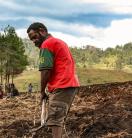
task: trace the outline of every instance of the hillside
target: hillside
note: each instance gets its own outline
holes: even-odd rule
[[[132,81],[132,73],[128,73],[121,71],[110,70],[94,69],[78,68],[77,67],[77,72],[79,79],[80,83],[82,86],[87,85],[97,84],[101,84],[113,82],[117,82]],[[32,83],[34,87],[34,90],[38,90],[39,89],[40,81],[40,72],[36,70],[31,70],[29,71],[25,71],[21,74],[17,76],[14,80],[14,82],[19,91],[26,91],[29,83]]]
[[[66,127],[68,135],[72,138],[132,138],[132,126],[131,128],[132,120],[132,107],[131,109],[132,101],[132,81],[128,82],[116,83],[112,83],[102,84],[80,87],[78,94],[77,94],[73,103],[66,122]],[[44,137],[45,138],[51,138],[51,133],[50,129],[45,128],[41,130],[36,133],[30,133],[30,130],[35,127],[40,126],[40,119],[41,109],[39,105],[39,93],[33,93],[32,95],[28,95],[24,93],[19,96],[19,97],[7,99],[0,100],[0,118],[1,116],[0,125],[0,138],[40,138]]]
[[[91,69],[87,68],[77,68],[77,72],[81,85],[86,85],[97,84],[101,84],[113,82],[117,82],[132,81],[132,73],[128,73],[120,70],[113,70],[99,69],[89,68]]]

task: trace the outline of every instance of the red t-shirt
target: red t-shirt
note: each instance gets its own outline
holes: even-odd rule
[[[59,39],[55,38],[51,36],[50,35],[42,44],[40,50],[39,60],[40,64],[39,65],[39,69],[40,71],[46,69],[51,69],[51,75],[50,79],[48,83],[48,88],[49,92],[51,92],[58,88],[76,87],[80,86],[79,85],[79,82],[77,77],[75,73],[75,64],[73,58],[67,45],[65,42]]]

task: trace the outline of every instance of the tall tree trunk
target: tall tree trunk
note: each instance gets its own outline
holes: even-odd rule
[[[3,80],[2,73],[1,71],[1,77],[0,75],[1,80],[1,84],[3,84]]]
[[[12,70],[11,79],[13,85],[14,72],[13,68]]]
[[[0,72],[0,76],[1,84],[3,84],[3,79],[2,74],[3,76],[2,71],[2,58],[0,61],[0,69],[1,67]]]
[[[10,81],[10,74],[8,74],[8,84]]]

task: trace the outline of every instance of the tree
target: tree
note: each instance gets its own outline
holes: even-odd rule
[[[8,26],[4,29],[4,34],[2,35],[0,35],[0,42],[1,40],[0,49],[0,54],[1,52],[0,60],[1,76],[5,75],[5,80],[8,84],[11,78],[12,84],[13,82],[14,75],[16,75],[20,73],[25,69],[27,64],[28,64],[27,60],[27,56],[25,54],[25,50],[23,44],[22,39],[19,38],[16,33],[14,27]]]
[[[124,56],[120,55],[117,57],[116,64],[116,69],[121,70],[123,67],[123,57]]]

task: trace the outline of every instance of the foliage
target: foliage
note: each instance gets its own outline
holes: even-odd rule
[[[84,67],[90,66],[90,65],[99,63],[101,58],[103,54],[103,51],[101,49],[93,47],[94,46],[88,46],[85,48],[76,48],[78,47],[74,48],[70,48],[70,49],[75,60],[77,64],[78,65],[82,63],[84,65],[86,66]]]
[[[14,75],[16,75],[20,73],[24,70],[25,70],[27,64],[28,64],[27,60],[27,56],[25,54],[25,49],[23,45],[22,39],[19,38],[16,33],[14,27],[8,26],[4,29],[4,33],[2,34],[0,34],[0,70],[1,78],[1,82],[2,84],[5,77],[5,79],[6,84],[7,82],[8,84],[11,78],[12,84],[13,82]]]
[[[98,48],[96,48],[92,46],[88,46],[81,48],[71,48],[71,51],[75,60],[78,66],[79,65],[85,65],[84,67],[91,65],[98,64],[105,64],[107,68],[110,68],[120,70],[124,67],[128,65],[132,65],[132,43],[128,43],[123,46],[119,46],[119,45],[114,48],[108,48],[105,50],[104,51]]]

